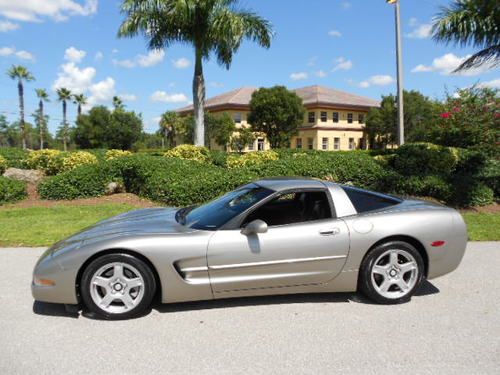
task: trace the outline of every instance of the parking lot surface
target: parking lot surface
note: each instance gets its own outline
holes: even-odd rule
[[[455,272],[426,283],[410,303],[393,306],[376,305],[355,294],[303,295],[212,301],[159,306],[146,316],[135,320],[112,322],[96,320],[77,314],[67,314],[63,306],[34,303],[30,293],[31,271],[43,249],[0,249],[0,374],[143,374],[208,373],[227,374],[327,374],[335,373],[384,374],[401,372],[427,374],[498,374],[500,367],[500,242],[469,243],[463,262]]]

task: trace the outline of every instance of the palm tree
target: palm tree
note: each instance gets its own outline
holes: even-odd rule
[[[49,102],[49,96],[46,90],[44,89],[36,89],[35,91],[37,96],[39,99],[39,108],[38,119],[39,123],[40,141],[40,149],[43,150],[44,144],[44,132],[46,128],[46,123],[44,111],[44,102]]]
[[[26,149],[26,130],[24,116],[24,92],[23,81],[29,82],[35,80],[34,76],[30,73],[26,67],[19,65],[14,65],[7,71],[7,75],[12,79],[18,81],[19,108],[20,112],[20,126],[22,134],[22,141],[23,149]]]
[[[58,101],[62,102],[63,116],[63,143],[64,151],[67,151],[68,134],[67,111],[67,101],[71,100],[72,95],[71,91],[65,88],[59,88],[58,90],[57,88]]]
[[[115,109],[116,110],[120,110],[124,109],[124,105],[122,100],[121,98],[117,96],[113,96],[112,103],[113,101],[113,105]]]
[[[270,47],[273,32],[270,23],[253,12],[236,9],[238,0],[139,0],[124,0],[121,8],[126,17],[118,32],[119,37],[131,37],[141,34],[148,38],[149,49],[161,49],[169,46],[175,42],[190,44],[194,47],[195,55],[195,60],[193,86],[193,100],[195,123],[195,145],[204,145],[204,117],[205,83],[203,73],[203,60],[209,60],[210,53],[214,53],[219,64],[229,69],[233,58],[244,39],[249,39],[266,48]]]
[[[73,103],[77,105],[77,114],[79,117],[82,113],[82,106],[86,105],[87,104],[87,100],[88,98],[83,94],[74,94],[73,97]]]
[[[442,7],[433,24],[433,39],[439,42],[450,43],[463,46],[470,45],[474,47],[481,48],[481,50],[465,60],[455,71],[456,72],[466,69],[480,66],[485,63],[489,63],[493,66],[500,64],[500,7],[497,1],[487,0],[455,0],[449,7]]]

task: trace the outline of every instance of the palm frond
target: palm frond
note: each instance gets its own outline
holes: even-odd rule
[[[496,45],[487,48],[476,53],[464,61],[458,68],[453,71],[456,73],[465,70],[473,68],[486,64],[493,68],[500,66],[500,45]]]

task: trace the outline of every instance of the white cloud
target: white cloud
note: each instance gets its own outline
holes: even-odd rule
[[[328,33],[329,36],[336,37],[341,37],[342,35],[342,33],[340,31],[336,30],[330,30]]]
[[[136,95],[132,94],[128,94],[124,93],[125,94],[120,94],[119,97],[124,101],[136,101],[138,99]]]
[[[440,57],[434,59],[431,65],[420,64],[414,67],[412,70],[413,73],[426,72],[436,72],[442,75],[453,75],[472,76],[480,74],[492,68],[490,65],[486,64],[480,67],[471,69],[458,73],[453,73],[454,70],[471,55],[460,57],[452,53],[448,53]]]
[[[482,82],[477,85],[480,87],[485,87],[495,89],[500,89],[500,78],[489,81],[483,82]]]
[[[120,51],[118,49],[114,48],[114,50],[113,48],[111,52],[114,54],[118,53]]]
[[[290,79],[294,81],[303,80],[307,79],[308,78],[308,74],[305,72],[295,72],[297,73],[293,73],[290,75]]]
[[[412,17],[410,18],[408,23],[410,27],[414,27],[418,25],[418,19],[414,17]]]
[[[431,34],[432,29],[432,25],[430,24],[422,24],[417,26],[409,33],[405,35],[409,38],[419,39],[423,39],[428,38]]]
[[[49,18],[58,21],[63,21],[72,16],[88,16],[96,13],[98,4],[98,0],[85,0],[83,3],[72,0],[22,0],[18,1],[8,0],[0,0],[0,15],[10,19],[31,22],[40,22],[45,18]]]
[[[340,57],[335,60],[335,62],[336,64],[332,70],[332,72],[334,72],[340,70],[350,70],[353,66],[353,64],[351,60],[348,60],[343,57]]]
[[[104,56],[102,52],[100,51],[99,51],[95,54],[94,59],[96,61],[100,61],[102,60]]]
[[[90,86],[89,90],[91,94],[88,101],[90,106],[100,103],[105,103],[111,101],[113,97],[116,93],[115,86],[115,81],[112,77],[107,77],[107,78]]]
[[[13,47],[0,47],[0,56],[6,57],[10,56],[14,56],[22,60],[27,60],[34,61],[35,59],[34,55],[31,53],[27,51],[23,50],[17,50]]]
[[[55,81],[52,86],[53,90],[64,87],[70,90],[74,93],[80,94],[86,92],[91,86],[96,74],[96,69],[92,67],[88,67],[80,69],[74,62],[69,62],[61,65],[60,70],[58,77]]]
[[[346,1],[345,1],[341,3],[341,6],[342,8],[347,10],[348,9],[352,7],[350,6],[352,6],[350,2]]]
[[[389,75],[376,75],[372,76],[366,80],[359,83],[359,87],[363,88],[367,88],[373,85],[378,86],[384,86],[392,84],[395,81],[393,77]]]
[[[137,66],[146,67],[150,67],[158,64],[163,61],[165,54],[164,50],[154,50],[145,55],[137,55],[133,60],[129,59],[121,60],[113,59],[112,62],[114,65],[126,68],[133,68]]]
[[[9,21],[0,21],[0,32],[6,32],[19,29],[20,27],[20,25],[16,23],[13,23]]]
[[[175,68],[180,69],[188,68],[191,64],[190,60],[186,58],[183,57],[176,60],[172,60],[172,62]]]
[[[86,56],[86,52],[82,50],[79,50],[72,46],[65,51],[64,59],[75,63],[80,63],[85,56]]]
[[[315,72],[315,75],[320,78],[323,78],[327,76],[327,73],[322,70],[319,70]]]
[[[164,91],[155,91],[151,96],[151,100],[155,102],[176,103],[178,103],[187,102],[188,100],[187,96],[181,93],[179,93],[169,94]]]

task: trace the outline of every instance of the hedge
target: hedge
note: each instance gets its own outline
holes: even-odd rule
[[[7,168],[26,168],[25,160],[28,154],[28,151],[17,148],[5,147],[0,147],[0,155],[7,160]]]
[[[14,180],[4,177],[0,176],[0,205],[17,201],[23,199],[27,196],[26,187],[26,183],[21,181]]]

